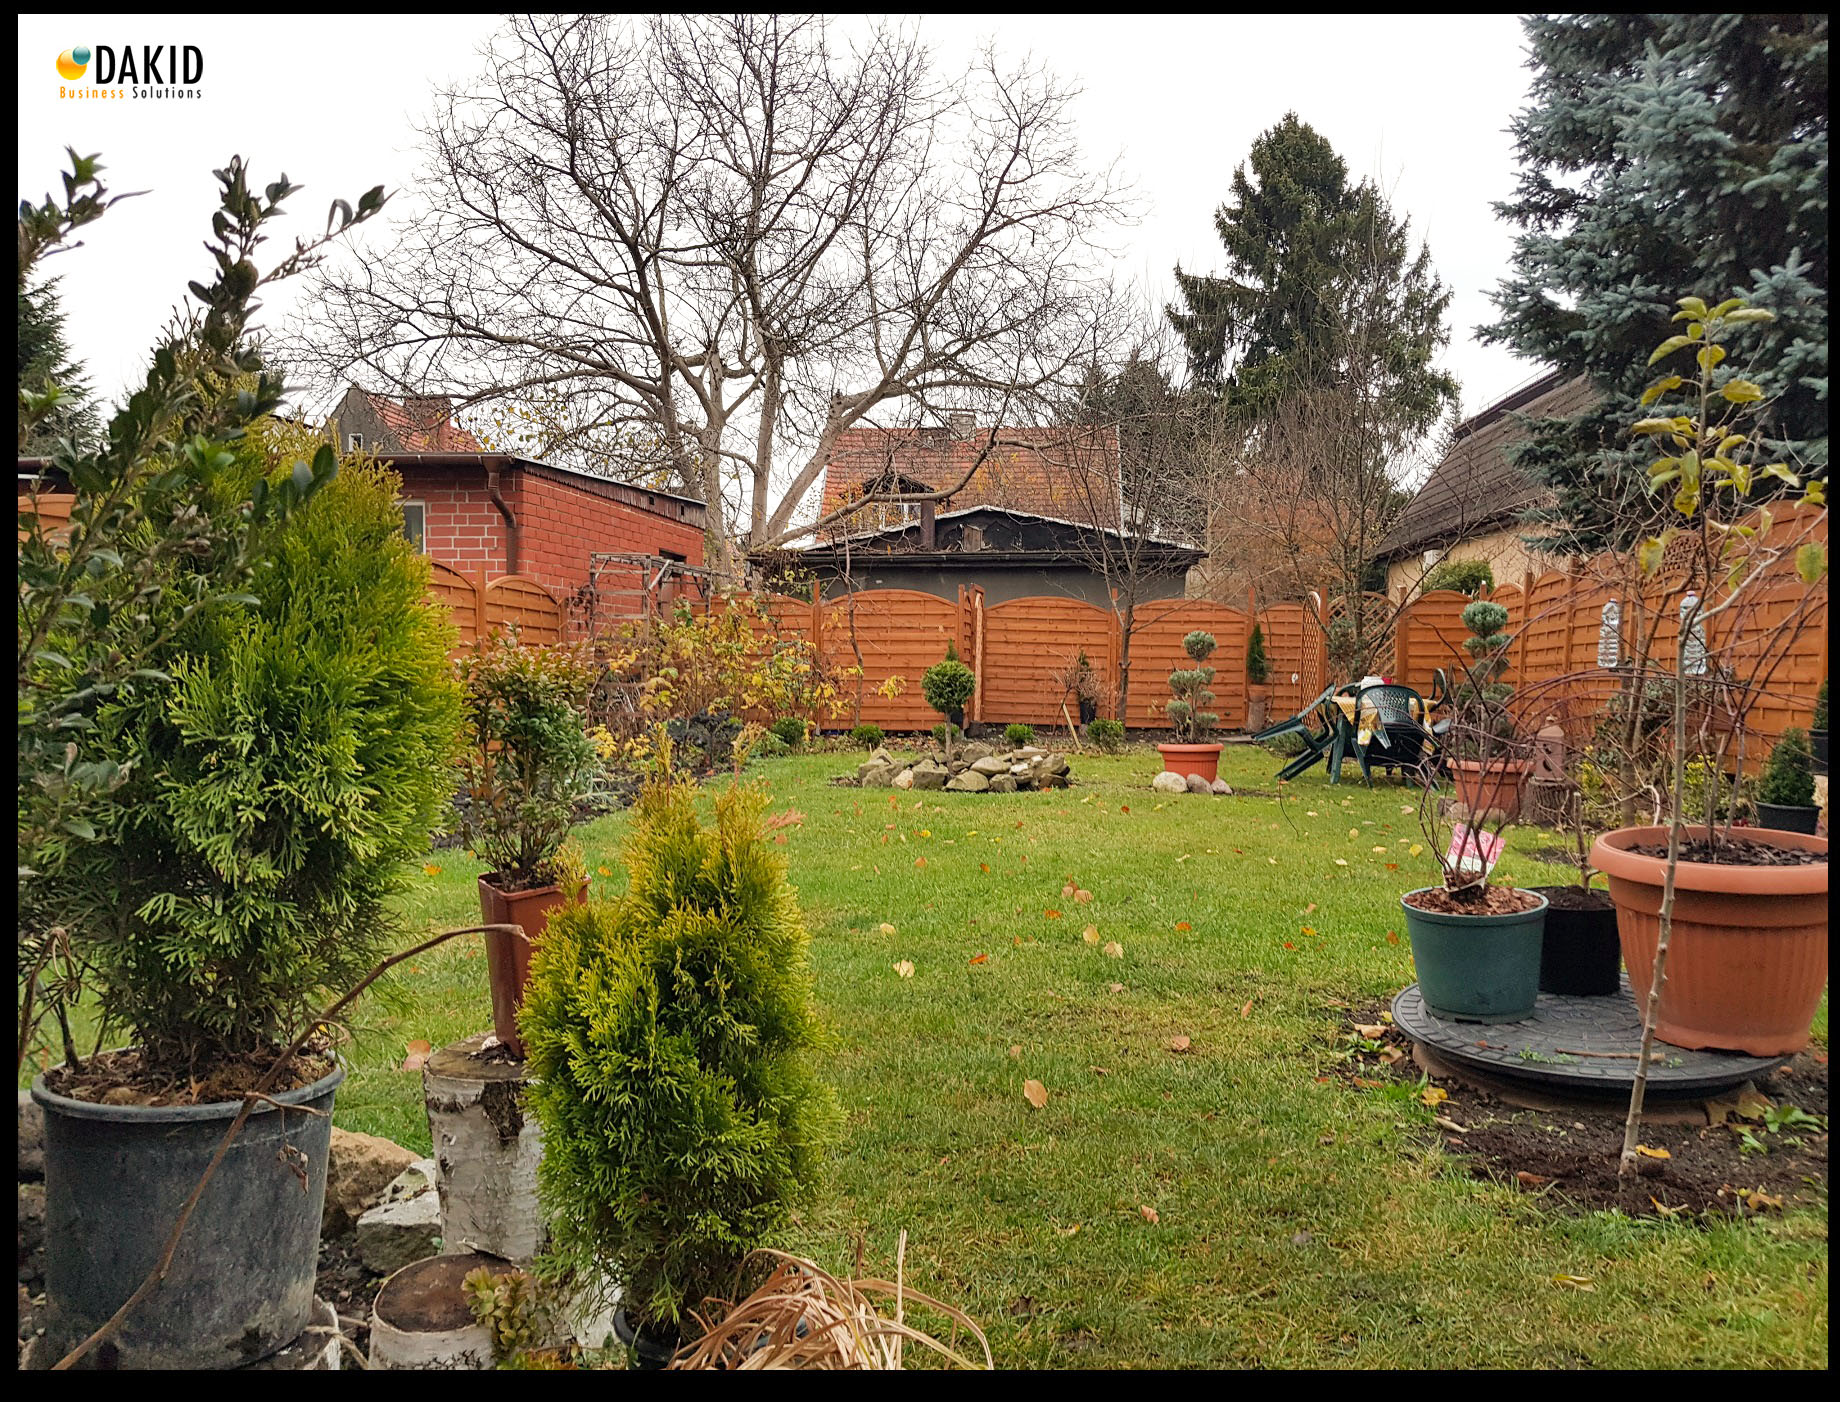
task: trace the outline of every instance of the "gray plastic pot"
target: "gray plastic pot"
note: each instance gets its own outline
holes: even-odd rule
[[[1517,1021],[1533,1014],[1539,990],[1543,937],[1548,901],[1542,894],[1532,910],[1496,915],[1451,914],[1421,910],[1409,902],[1423,890],[1411,892],[1401,900],[1421,993],[1430,1012],[1443,1018],[1487,1023]]]
[[[326,1112],[318,1117],[264,1105],[253,1111],[204,1192],[183,1234],[166,1278],[80,1366],[125,1369],[228,1369],[265,1358],[298,1337],[311,1318],[330,1140],[332,1103],[345,1070],[337,1069],[311,1085],[275,1095],[276,1101]],[[170,1107],[114,1106],[76,1100],[48,1091],[41,1076],[32,1084],[33,1099],[44,1109],[47,1321],[43,1350],[55,1361],[109,1319],[157,1264],[174,1223],[240,1108],[241,1101]]]

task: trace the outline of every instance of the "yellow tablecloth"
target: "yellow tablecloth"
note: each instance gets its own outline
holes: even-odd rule
[[[1370,741],[1379,724],[1378,710],[1371,701],[1362,702],[1357,735],[1358,743],[1364,746]],[[1333,698],[1349,724],[1356,724],[1356,695],[1341,693]],[[1408,700],[1409,712],[1413,720],[1423,724],[1429,707],[1421,705],[1419,698],[1415,696]]]

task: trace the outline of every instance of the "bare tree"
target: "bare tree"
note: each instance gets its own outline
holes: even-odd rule
[[[810,528],[797,520],[842,430],[947,407],[978,410],[987,423],[1065,381],[1073,356],[1106,321],[1107,260],[1095,237],[1125,210],[1113,175],[1086,171],[1073,136],[1068,89],[1037,68],[1002,69],[990,53],[963,80],[943,81],[911,28],[874,26],[858,45],[840,46],[822,18],[663,15],[643,18],[516,16],[488,49],[481,79],[443,92],[426,135],[423,212],[400,229],[395,245],[322,282],[296,334],[323,374],[344,376],[354,365],[398,388],[452,393],[464,406],[538,398],[565,407],[552,449],[634,428],[657,446],[669,472],[709,504],[708,563],[737,579],[743,549],[776,547]]]

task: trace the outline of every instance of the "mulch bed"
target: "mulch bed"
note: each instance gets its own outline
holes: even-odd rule
[[[1681,844],[1680,860],[1704,864],[1752,866],[1791,866],[1827,864],[1827,853],[1808,849],[1779,847],[1773,844],[1733,838],[1713,844],[1704,839],[1685,841]],[[1633,844],[1627,851],[1665,861],[1668,855],[1667,843]]]
[[[372,1308],[385,1278],[370,1271],[358,1254],[354,1235],[349,1232],[337,1238],[322,1238],[315,1291],[317,1297],[333,1305],[340,1317],[342,1331],[363,1351],[368,1353]]]
[[[1571,1214],[1615,1209],[1634,1217],[1739,1217],[1826,1202],[1830,1135],[1825,1128],[1786,1126],[1772,1133],[1759,1119],[1742,1120],[1730,1112],[1719,1125],[1643,1123],[1641,1145],[1668,1153],[1666,1159],[1643,1156],[1639,1175],[1629,1180],[1618,1175],[1626,1105],[1620,1101],[1547,1110],[1525,1109],[1461,1082],[1430,1078],[1429,1084],[1448,1093],[1435,1108],[1444,1150],[1473,1176],[1539,1195],[1553,1209]],[[1363,1051],[1332,1063],[1319,1079],[1340,1081],[1365,1092],[1399,1079],[1416,1081],[1421,1073],[1410,1058],[1411,1041],[1385,1020],[1383,1004],[1349,1008],[1334,1037],[1339,1050],[1355,1025],[1386,1027],[1377,1052]],[[1778,1107],[1792,1106],[1827,1121],[1829,1067],[1826,1052],[1810,1048],[1756,1088]],[[1744,1130],[1766,1149],[1746,1153]]]
[[[1538,898],[1525,891],[1503,886],[1486,886],[1477,894],[1474,887],[1461,896],[1441,887],[1431,888],[1414,894],[1408,900],[1408,905],[1428,912],[1476,916],[1514,914],[1534,909],[1538,904]]]
[[[45,1072],[46,1087],[57,1094],[91,1103],[155,1107],[200,1105],[237,1100],[260,1083],[273,1065],[275,1051],[222,1059],[189,1075],[143,1066],[138,1049],[103,1052],[88,1059],[79,1072],[60,1065]],[[273,1095],[307,1086],[331,1072],[334,1063],[329,1053],[309,1050],[300,1054],[268,1090]]]

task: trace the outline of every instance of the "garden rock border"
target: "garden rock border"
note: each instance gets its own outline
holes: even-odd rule
[[[837,785],[920,791],[945,791],[967,793],[1007,793],[1065,788],[1071,785],[1071,763],[1065,754],[1030,745],[1001,751],[975,740],[956,745],[949,755],[936,744],[915,759],[900,759],[885,747],[877,747],[852,775],[839,776],[831,781]]]

